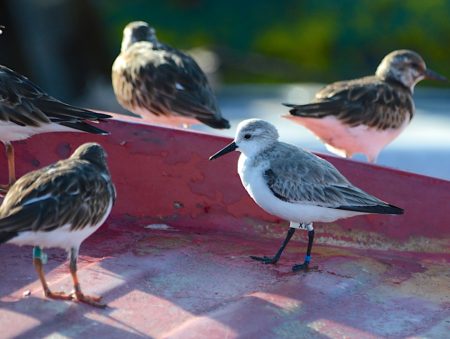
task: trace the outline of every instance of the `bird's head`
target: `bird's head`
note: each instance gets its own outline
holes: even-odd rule
[[[234,141],[227,146],[210,157],[209,159],[213,160],[221,156],[234,150],[238,150],[247,156],[253,156],[270,146],[278,140],[279,136],[277,129],[273,125],[266,121],[258,119],[249,119],[243,121],[238,125]]]
[[[104,171],[108,171],[107,163],[106,159],[107,155],[102,146],[97,143],[85,143],[78,147],[70,157],[72,159],[78,159],[87,161],[97,166]]]
[[[424,79],[430,79],[442,81],[446,81],[446,78],[430,69],[428,69],[422,57],[416,52],[409,50],[396,50],[385,56],[376,71],[376,75],[385,80],[394,80],[401,83],[412,91],[414,90],[414,86],[420,81]]]
[[[151,42],[156,44],[158,42],[154,28],[153,28],[143,21],[134,21],[127,24],[123,31],[123,36],[121,48],[122,52],[128,49],[132,45],[137,42],[142,41],[146,41]]]

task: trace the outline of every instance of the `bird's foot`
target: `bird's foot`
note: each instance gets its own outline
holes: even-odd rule
[[[279,258],[272,257],[268,257],[266,256],[262,257],[254,256],[250,256],[250,258],[254,260],[259,261],[265,264],[273,264],[277,263],[278,259]]]
[[[293,266],[292,269],[293,272],[304,271],[304,272],[315,271],[319,271],[319,266],[315,265],[316,266],[310,266],[310,262],[305,262],[302,264],[298,264]]]
[[[68,294],[64,292],[53,292],[49,290],[45,290],[47,291],[44,291],[44,294],[47,298],[59,300],[72,300],[73,298],[71,294]]]
[[[62,300],[71,301],[76,300],[76,301],[85,303],[95,307],[104,308],[107,306],[107,305],[100,302],[102,298],[103,297],[85,295],[81,292],[73,292],[70,294],[68,294],[64,292],[53,292],[49,290],[47,290],[43,292],[47,298],[58,300]]]
[[[74,291],[72,295],[75,300],[95,307],[101,308],[105,308],[107,305],[103,303],[100,302],[102,298],[101,296],[91,296],[83,294],[81,291]]]
[[[306,261],[302,264],[297,264],[292,267],[292,271],[294,272],[303,271],[308,272],[309,270],[309,262]]]

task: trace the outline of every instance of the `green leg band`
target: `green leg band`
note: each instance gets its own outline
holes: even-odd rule
[[[44,251],[43,252],[39,246],[35,246],[33,249],[33,258],[36,258],[41,260],[42,264],[46,264],[48,259],[47,255]]]

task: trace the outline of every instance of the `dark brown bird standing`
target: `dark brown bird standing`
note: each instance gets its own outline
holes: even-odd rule
[[[106,155],[102,147],[95,143],[86,143],[77,148],[70,158],[26,174],[13,184],[0,207],[0,243],[6,242],[11,244],[35,246],[33,252],[33,261],[44,291],[45,296],[54,299],[75,300],[99,307],[107,306],[99,302],[101,297],[94,297],[83,294],[81,290],[77,275],[77,258],[81,243],[101,226],[109,215],[116,196],[106,161]],[[74,285],[74,292],[70,294],[59,292],[52,292],[48,286],[44,274],[42,265],[45,260],[43,249],[49,247],[57,247],[67,250],[70,261],[70,270]]]

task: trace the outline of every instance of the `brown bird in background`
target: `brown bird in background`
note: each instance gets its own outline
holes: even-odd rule
[[[112,84],[118,102],[125,108],[155,123],[179,126],[195,124],[201,122],[213,128],[222,129],[229,128],[230,124],[221,114],[214,94],[205,75],[198,65],[191,57],[180,51],[158,41],[154,29],[144,22],[136,21],[128,24],[124,30],[121,50],[112,67]]]
[[[314,133],[325,145],[328,150],[336,154],[349,158],[354,154],[361,153],[365,155],[369,162],[376,163],[377,156],[384,147],[395,139],[409,124],[414,114],[415,109],[412,95],[415,84],[424,79],[431,79],[445,81],[446,78],[427,68],[425,63],[421,56],[414,51],[406,50],[397,50],[386,55],[378,67],[375,75],[352,80],[335,82],[325,87],[317,93],[313,103],[302,105],[284,104],[292,108],[287,118],[305,127]]]

